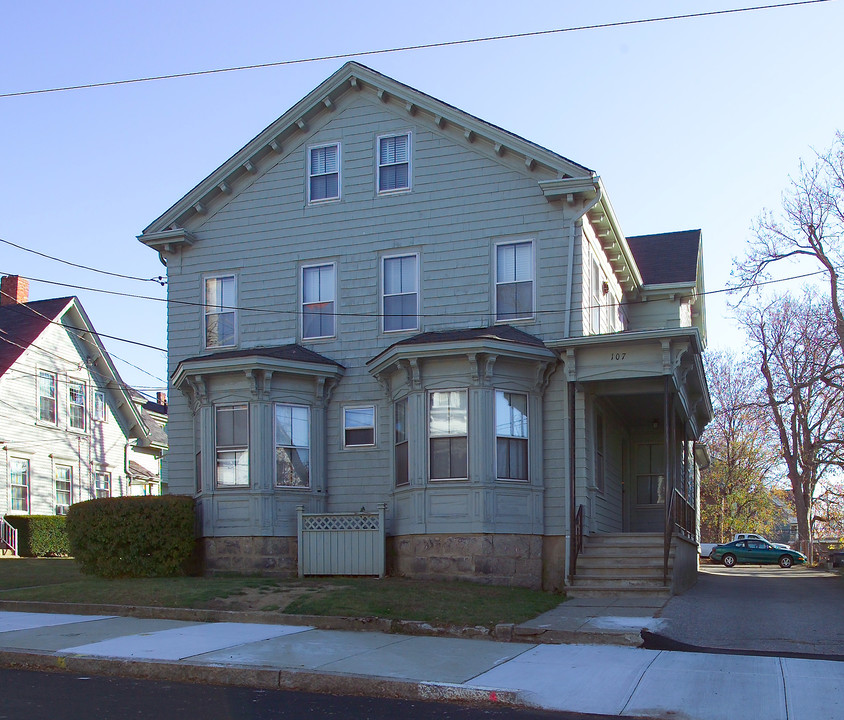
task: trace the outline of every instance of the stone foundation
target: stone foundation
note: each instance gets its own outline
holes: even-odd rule
[[[211,574],[225,572],[232,572],[244,574],[252,574],[275,575],[283,577],[296,577],[298,570],[298,541],[295,537],[223,537],[201,538],[204,571]]]
[[[465,580],[497,585],[526,587],[539,589],[542,585],[543,570],[542,563],[543,537],[534,535],[498,534],[444,535],[408,535],[387,538],[387,574],[427,580]]]

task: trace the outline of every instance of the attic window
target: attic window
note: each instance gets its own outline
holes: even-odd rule
[[[327,145],[309,148],[308,168],[309,176],[309,202],[316,202],[339,199],[340,195],[340,143],[335,143]]]
[[[386,193],[410,189],[410,157],[411,137],[409,133],[399,135],[378,137],[378,193]]]

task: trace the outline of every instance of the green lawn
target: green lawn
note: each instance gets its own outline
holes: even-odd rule
[[[562,603],[563,596],[539,591],[483,585],[464,582],[432,582],[393,578],[313,578],[285,580],[247,576],[157,578],[105,580],[80,574],[73,559],[22,559],[0,558],[0,600],[18,600],[195,608],[210,608],[395,619],[424,621],[444,625],[491,627],[500,622],[523,622]]]

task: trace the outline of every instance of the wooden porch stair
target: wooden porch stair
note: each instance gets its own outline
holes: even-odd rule
[[[673,547],[669,560],[669,584],[665,585],[663,576],[664,538],[663,533],[608,533],[584,536],[584,547],[577,560],[576,573],[572,584],[565,589],[568,597],[598,597],[608,595],[621,595],[657,597],[671,595],[670,579],[673,562]]]

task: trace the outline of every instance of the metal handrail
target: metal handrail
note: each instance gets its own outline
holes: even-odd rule
[[[10,525],[4,518],[0,518],[0,548],[9,548],[14,555],[18,555],[18,533],[17,529]]]
[[[574,532],[574,551],[572,561],[571,576],[575,575],[576,571],[577,557],[582,552],[583,546],[583,523],[584,507],[581,503],[575,515]]]

